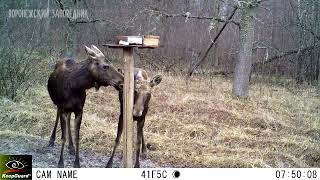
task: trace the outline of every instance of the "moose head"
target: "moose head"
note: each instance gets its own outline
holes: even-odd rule
[[[88,56],[89,63],[89,67],[88,68],[95,81],[95,86],[97,89],[101,86],[106,86],[110,85],[116,87],[123,83],[123,79],[124,79],[123,75],[116,70],[112,65],[110,61],[108,61],[104,55],[96,46],[92,45],[91,44],[91,48],[85,46],[86,51]]]
[[[136,69],[135,76],[135,81],[134,85],[135,85],[134,97],[133,116],[138,117],[142,116],[144,112],[145,113],[148,113],[143,110],[147,107],[148,107],[149,101],[150,101],[152,88],[160,83],[162,79],[162,75],[158,75],[154,76],[150,81],[149,79],[146,72],[144,70],[140,69]]]

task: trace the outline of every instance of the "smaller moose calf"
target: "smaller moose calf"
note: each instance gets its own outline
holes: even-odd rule
[[[134,81],[135,79],[134,86],[135,84],[134,93],[133,119],[133,120],[137,122],[137,139],[135,148],[136,152],[136,157],[135,166],[136,168],[140,167],[139,158],[140,154],[141,142],[142,144],[142,154],[145,158],[146,152],[146,147],[144,139],[143,130],[144,125],[146,116],[149,108],[149,104],[151,97],[151,92],[152,88],[160,83],[162,79],[162,75],[157,75],[150,80],[145,70],[137,68],[135,68],[134,73]],[[120,140],[123,128],[123,93],[122,89],[118,89],[119,91],[120,110],[120,114],[118,124],[117,136],[115,141],[115,145],[111,156],[108,162],[106,167],[112,167],[113,160],[115,153],[117,147],[118,147]]]

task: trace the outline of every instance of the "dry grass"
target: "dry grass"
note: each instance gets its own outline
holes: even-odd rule
[[[149,157],[163,166],[188,167],[320,167],[320,101],[312,88],[288,90],[288,88],[267,86],[257,83],[251,86],[249,99],[239,99],[231,96],[231,84],[230,80],[218,77],[210,80],[194,77],[187,87],[183,77],[164,76],[162,83],[153,90],[149,113],[146,119],[145,131],[146,141],[155,145],[157,150],[147,152]],[[113,88],[108,87],[97,91],[89,90],[81,130],[81,148],[103,153],[110,154],[114,143],[119,111],[119,105],[117,93]],[[2,99],[0,103],[0,123],[5,125],[4,129],[32,134],[48,138],[54,122],[55,110],[44,87],[38,87],[29,92],[27,97],[22,98],[21,103],[15,103]]]

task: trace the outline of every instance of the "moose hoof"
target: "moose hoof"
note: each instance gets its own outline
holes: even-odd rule
[[[48,147],[54,147],[54,142],[50,141],[49,142]]]
[[[64,168],[64,163],[60,161],[59,160],[58,167],[59,168]]]
[[[80,168],[80,164],[78,163],[74,163],[74,168]]]
[[[80,164],[79,160],[75,160],[74,164],[74,168],[80,168]]]
[[[106,168],[112,168],[112,162],[109,161],[106,166]]]
[[[140,168],[140,164],[135,164],[134,168]]]

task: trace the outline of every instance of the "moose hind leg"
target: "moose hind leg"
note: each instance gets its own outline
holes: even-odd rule
[[[66,113],[61,113],[60,117],[61,131],[62,135],[61,136],[62,144],[61,142],[61,147],[60,158],[58,163],[58,167],[61,168],[65,167],[64,166],[64,160],[63,155],[64,151],[64,147],[66,139],[66,128],[65,130],[66,126]]]
[[[70,125],[71,117],[71,113],[69,113],[67,117],[67,122],[68,136],[69,146],[68,144],[69,154],[73,155],[75,154],[75,150],[72,138],[71,126]]]
[[[54,145],[55,140],[56,136],[56,132],[58,123],[60,118],[60,113],[61,113],[59,109],[57,107],[56,119],[55,123],[54,128],[51,135],[48,146],[51,147],[55,146]]]

